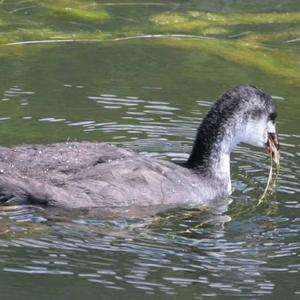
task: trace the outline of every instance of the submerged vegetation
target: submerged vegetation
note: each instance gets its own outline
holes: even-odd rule
[[[80,2],[67,0],[61,1],[51,1],[47,0],[45,1],[39,1],[39,6],[44,9],[45,15],[52,15],[55,17],[64,18],[64,20],[78,20],[88,22],[96,22],[98,23],[110,19],[110,14],[106,10],[102,9],[93,9],[93,5],[85,6],[83,1]]]
[[[115,2],[107,3],[100,3],[83,0],[66,0],[61,1],[53,0],[11,1],[1,0],[0,5],[0,57],[14,55],[28,55],[36,51],[28,50],[28,44],[43,44],[38,50],[57,45],[63,42],[93,42],[116,41],[125,38],[160,37],[159,43],[171,47],[186,49],[198,49],[241,65],[252,65],[264,72],[281,77],[289,82],[300,86],[299,68],[300,56],[298,46],[300,42],[300,11],[287,12],[239,13],[224,14],[197,10],[191,5],[181,5],[152,3],[147,7],[138,3]]]

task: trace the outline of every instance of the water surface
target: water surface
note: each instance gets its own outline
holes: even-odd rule
[[[176,210],[153,216],[154,210],[120,212],[47,210],[31,206],[4,207],[0,208],[0,273],[1,299],[48,299],[80,299],[84,296],[90,299],[212,299],[300,299],[300,224],[299,179],[300,146],[299,115],[300,7],[298,1],[250,1],[176,1],[129,2],[51,1],[11,1],[0,1],[0,124],[1,146],[11,146],[24,143],[43,143],[74,141],[104,141],[164,159],[183,159],[187,157],[198,125],[214,100],[226,89],[235,84],[255,84],[274,96],[278,109],[282,161],[276,191],[257,207],[257,200],[265,188],[270,165],[268,158],[261,149],[241,145],[236,148],[232,157],[232,178],[235,191],[230,199],[217,199],[212,205],[213,209],[197,210]]]

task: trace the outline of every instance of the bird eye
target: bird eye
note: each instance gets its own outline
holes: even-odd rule
[[[271,113],[269,115],[269,120],[274,121],[275,121],[277,117],[277,113],[275,112]]]

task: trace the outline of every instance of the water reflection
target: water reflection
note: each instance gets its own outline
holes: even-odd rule
[[[2,233],[1,248],[7,250],[0,255],[4,271],[31,274],[48,274],[64,276],[76,276],[107,288],[126,290],[132,288],[141,289],[146,293],[157,294],[174,294],[189,286],[194,286],[197,296],[223,292],[229,295],[250,296],[272,294],[275,285],[269,277],[268,273],[279,274],[299,272],[300,267],[297,262],[300,246],[300,242],[288,242],[288,239],[300,234],[300,218],[291,219],[279,217],[254,216],[249,220],[234,220],[224,226],[224,216],[212,216],[209,223],[200,222],[208,216],[200,212],[189,213],[189,217],[184,219],[181,212],[165,215],[150,221],[123,218],[107,220],[92,218],[89,212],[64,214],[65,220],[52,222],[51,226],[37,223],[35,231],[36,237],[26,236],[25,229],[29,230],[31,226],[24,216],[30,216],[34,208],[19,208],[1,214],[2,220],[23,216],[22,222],[23,232],[12,228],[10,233]],[[290,258],[289,264],[282,266],[281,261],[286,257]],[[12,256],[19,248],[23,249],[21,256]],[[38,215],[42,213],[39,210],[34,212]],[[10,261],[5,260],[9,255]],[[242,227],[243,231],[238,230]]]
[[[126,140],[130,139],[134,140],[139,139],[139,143],[143,143],[143,136],[145,135],[151,139],[151,143],[157,146],[162,140],[166,145],[168,142],[168,137],[172,136],[177,138],[181,137],[187,139],[193,139],[197,126],[200,124],[202,112],[195,110],[192,111],[190,116],[180,115],[179,113],[181,109],[172,105],[166,101],[159,101],[140,99],[138,97],[128,96],[124,97],[115,95],[104,94],[100,96],[88,96],[87,99],[93,101],[96,105],[95,109],[104,114],[106,109],[109,112],[113,110],[120,110],[121,117],[119,122],[114,121],[102,122],[98,122],[98,120],[83,120],[74,122],[65,118],[53,117],[43,117],[37,121],[44,122],[57,123],[61,122],[69,126],[73,126],[82,128],[84,132],[90,132],[101,131],[107,133],[113,133],[112,140]],[[208,107],[212,103],[208,101],[198,101],[198,104]],[[195,124],[194,128],[190,126]],[[147,140],[144,140],[146,145]],[[195,118],[193,115],[197,115]]]
[[[180,109],[173,106],[169,103],[165,101],[150,101],[139,99],[136,97],[130,97],[122,98],[115,95],[103,95],[99,96],[89,96],[88,98],[103,106],[104,109],[126,109],[125,115],[121,119],[128,122],[131,120],[136,121],[132,124],[119,124],[115,123],[103,124],[104,123],[97,124],[93,124],[84,130],[88,131],[99,130],[99,126],[101,126],[100,130],[108,132],[113,132],[122,131],[131,134],[137,134],[146,133],[148,137],[154,138],[169,135],[174,135],[170,127],[176,127],[171,123],[168,127],[168,122],[173,118],[167,118],[163,116],[168,115],[172,116],[174,111],[178,111]]]

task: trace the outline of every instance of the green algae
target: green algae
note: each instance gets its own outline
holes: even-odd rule
[[[119,8],[109,7],[100,3],[92,3],[82,0],[73,1],[69,0],[57,1],[44,0],[42,1],[13,1],[8,4],[4,2],[0,4],[2,9],[0,15],[0,57],[15,55],[28,55],[38,50],[28,49],[23,44],[40,44],[39,51],[45,48],[53,47],[62,42],[99,42],[116,41],[120,38],[162,36],[169,36],[169,38],[160,39],[160,43],[172,47],[189,50],[196,49],[207,53],[244,66],[253,66],[262,71],[272,75],[281,77],[294,84],[300,85],[299,72],[299,64],[300,56],[297,49],[287,48],[287,42],[297,43],[300,37],[300,12],[238,13],[225,14],[193,10],[174,10],[165,12],[165,6],[160,13],[149,9],[149,14],[141,21],[139,7],[131,6],[129,10],[131,21],[120,18]],[[210,40],[197,40],[196,36],[203,37],[210,37]],[[274,43],[281,46],[276,48],[267,46]]]
[[[268,24],[293,23],[300,24],[300,12],[274,13],[253,13],[229,14],[213,13],[197,11],[188,11],[184,13],[165,13],[156,15],[151,17],[149,20],[158,25],[165,26],[169,26],[169,28],[174,28],[178,29],[180,25],[187,26],[185,27],[190,29],[197,28],[203,28],[208,26],[212,26],[216,25],[221,26],[244,25],[263,24]]]
[[[184,40],[179,41],[172,39],[162,39],[160,42],[171,47],[175,47],[183,49],[198,50],[199,53],[204,52],[221,57],[229,61],[240,64],[242,66],[246,66],[255,67],[260,70],[271,75],[278,76],[284,79],[290,83],[300,85],[299,68],[300,54],[294,51],[287,49],[270,49],[266,47],[250,44],[245,42],[222,40]]]
[[[63,1],[43,1],[40,3],[40,7],[45,9],[44,13],[51,15],[62,18],[67,19],[72,19],[81,21],[94,22],[102,22],[107,20],[110,18],[110,14],[105,10],[103,8],[99,9],[99,7],[94,5],[83,5],[84,1],[79,2],[75,1],[65,0]]]

